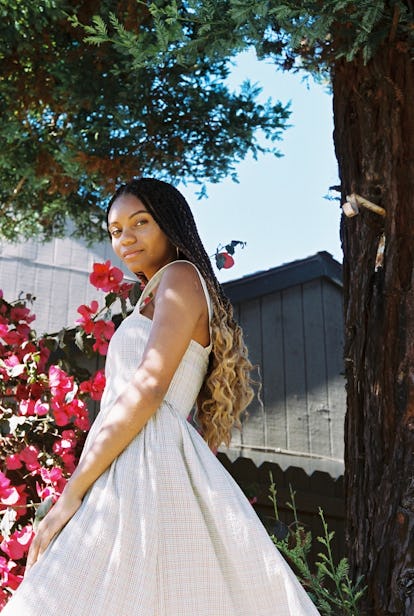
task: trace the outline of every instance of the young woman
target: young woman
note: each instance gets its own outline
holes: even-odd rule
[[[244,495],[210,450],[230,441],[230,431],[253,396],[249,376],[251,368],[239,326],[233,321],[231,305],[223,294],[198,235],[189,206],[181,194],[169,184],[144,177],[119,187],[108,208],[108,228],[114,251],[135,274],[148,282],[132,314],[121,323],[110,344],[106,365],[107,382],[99,414],[90,431],[79,464],[57,503],[39,526],[28,556],[28,571],[24,581],[4,611],[4,616],[184,616],[316,616],[318,612],[273,544]],[[185,420],[197,401],[197,420],[202,436]]]

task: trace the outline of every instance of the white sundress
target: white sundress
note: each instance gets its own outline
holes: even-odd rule
[[[2,611],[2,616],[314,616],[319,613],[274,545],[246,497],[187,419],[196,399],[207,369],[210,348],[191,341],[160,407],[130,444],[89,489],[79,509],[27,575],[9,603]],[[99,413],[84,444],[87,450],[117,397],[130,380],[140,361],[150,333],[152,321],[139,312],[145,300],[159,282],[166,265],[151,279],[133,312],[121,323],[110,343],[105,369],[107,381]],[[204,280],[199,273],[205,293],[211,316],[211,303]]]

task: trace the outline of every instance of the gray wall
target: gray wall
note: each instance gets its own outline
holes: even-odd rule
[[[90,284],[88,278],[94,262],[104,262],[109,259],[115,265],[126,271],[114,254],[109,241],[89,247],[81,240],[70,237],[69,231],[66,238],[55,238],[43,244],[33,240],[17,244],[0,241],[0,287],[3,291],[5,299],[10,302],[18,298],[21,293],[29,293],[37,297],[32,310],[37,316],[32,325],[39,335],[46,332],[51,333],[57,332],[63,327],[71,327],[79,316],[76,308],[81,304],[87,304],[94,299],[102,300],[103,293],[93,288]]]
[[[262,405],[256,399],[249,408],[249,416],[244,424],[242,433],[235,432],[232,447],[227,454],[233,459],[239,455],[252,458],[258,463],[268,459],[277,462],[284,468],[291,464],[305,468],[310,472],[314,470],[325,470],[336,476],[343,472],[343,447],[345,404],[345,388],[343,372],[342,288],[327,278],[322,277],[235,304],[235,314],[243,328],[251,359],[259,368],[263,384],[261,392]]]

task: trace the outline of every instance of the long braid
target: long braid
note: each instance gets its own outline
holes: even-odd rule
[[[212,334],[212,348],[208,370],[198,400],[198,420],[201,425],[204,437],[211,447],[215,448],[223,442],[229,444],[233,426],[240,426],[240,416],[253,397],[252,381],[250,375],[252,368],[244,342],[241,328],[234,320],[232,306],[215,275],[210,259],[200,239],[190,207],[181,193],[168,183],[150,178],[140,178],[120,186],[108,205],[107,216],[114,201],[123,194],[132,194],[142,202],[171,242],[178,248],[179,256],[193,263],[199,270],[206,282],[213,303]]]

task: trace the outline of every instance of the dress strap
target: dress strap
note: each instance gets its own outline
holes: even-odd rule
[[[154,290],[159,283],[160,279],[166,268],[177,262],[178,261],[172,261],[161,268],[152,276],[144,288],[137,304],[137,308],[139,311],[148,303],[153,299],[154,294]],[[180,259],[179,262],[189,263],[194,267],[199,277],[205,296],[208,310],[209,320],[210,344],[208,348],[211,346],[211,332],[212,310],[212,303],[205,280],[201,273],[195,264],[187,260]]]

